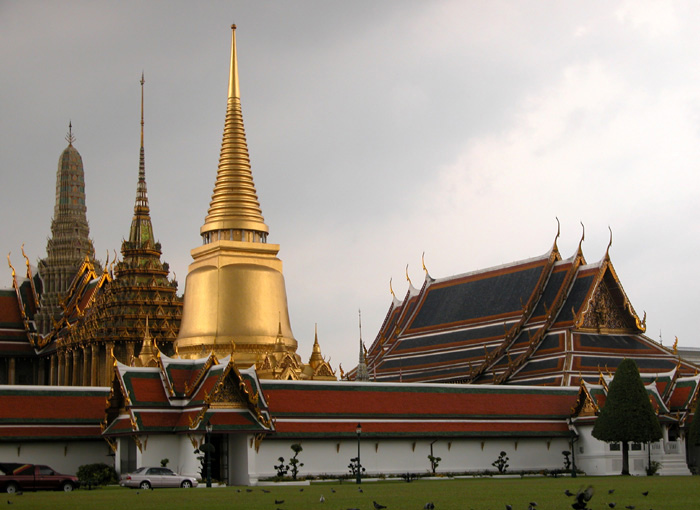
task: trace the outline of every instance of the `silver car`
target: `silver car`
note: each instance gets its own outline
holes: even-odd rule
[[[122,475],[120,479],[120,485],[125,487],[146,489],[159,488],[171,488],[176,487],[189,488],[198,486],[196,478],[188,476],[175,474],[171,469],[164,467],[142,467],[131,473]]]

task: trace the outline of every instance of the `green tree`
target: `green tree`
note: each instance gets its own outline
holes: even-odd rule
[[[299,459],[297,457],[299,453],[303,450],[301,444],[295,443],[289,447],[295,452],[293,457],[290,459],[289,463],[292,475],[293,480],[296,480],[300,467],[304,466],[304,463],[300,463]]]
[[[691,445],[700,445],[700,418],[699,414],[700,409],[700,405],[696,405],[696,407],[693,415],[693,419],[690,426],[688,437],[688,443]]]
[[[630,359],[624,359],[618,367],[609,388],[605,403],[598,416],[592,432],[594,438],[607,442],[622,442],[622,475],[629,475],[629,457],[628,448],[629,442],[653,442],[662,438],[662,432],[658,419],[649,399],[648,394],[641,379],[636,363]]]

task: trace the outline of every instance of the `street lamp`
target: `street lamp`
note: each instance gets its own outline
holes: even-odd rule
[[[211,432],[213,427],[210,421],[207,421],[205,426],[206,432],[206,437],[207,449],[205,453],[206,455],[206,488],[212,488],[211,475],[211,456],[212,446],[210,440]]]
[[[358,423],[356,429],[358,444],[357,464],[356,479],[356,484],[361,484],[361,473],[360,450],[360,440],[362,429],[361,423]]]

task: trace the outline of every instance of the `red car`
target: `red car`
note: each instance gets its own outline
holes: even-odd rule
[[[62,490],[68,493],[79,486],[79,481],[76,476],[61,474],[49,467],[44,465],[23,464],[13,463],[0,463],[0,487],[3,491],[11,494],[21,492],[25,490]]]

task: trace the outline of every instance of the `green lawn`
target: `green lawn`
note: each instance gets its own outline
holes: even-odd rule
[[[177,509],[204,509],[209,510],[239,508],[249,510],[297,510],[313,508],[332,510],[355,508],[362,510],[373,510],[373,500],[387,506],[388,510],[421,510],[427,502],[433,502],[437,510],[459,509],[490,510],[505,510],[505,504],[511,504],[514,510],[526,510],[530,502],[536,502],[538,510],[561,510],[571,508],[572,499],[564,495],[566,488],[575,493],[579,488],[592,485],[596,492],[588,507],[597,510],[609,510],[608,503],[616,503],[615,510],[623,510],[630,505],[639,510],[686,510],[700,507],[700,477],[580,477],[575,479],[563,478],[416,480],[410,483],[402,481],[368,482],[362,484],[363,492],[359,493],[354,483],[315,483],[305,488],[285,486],[245,488],[241,487],[182,489],[159,489],[148,491],[110,487],[90,491],[80,490],[70,493],[48,492],[2,495],[14,509],[70,510],[77,508],[106,510]],[[326,500],[323,504],[319,500],[322,494]],[[648,497],[643,495],[643,491],[649,491]]]

